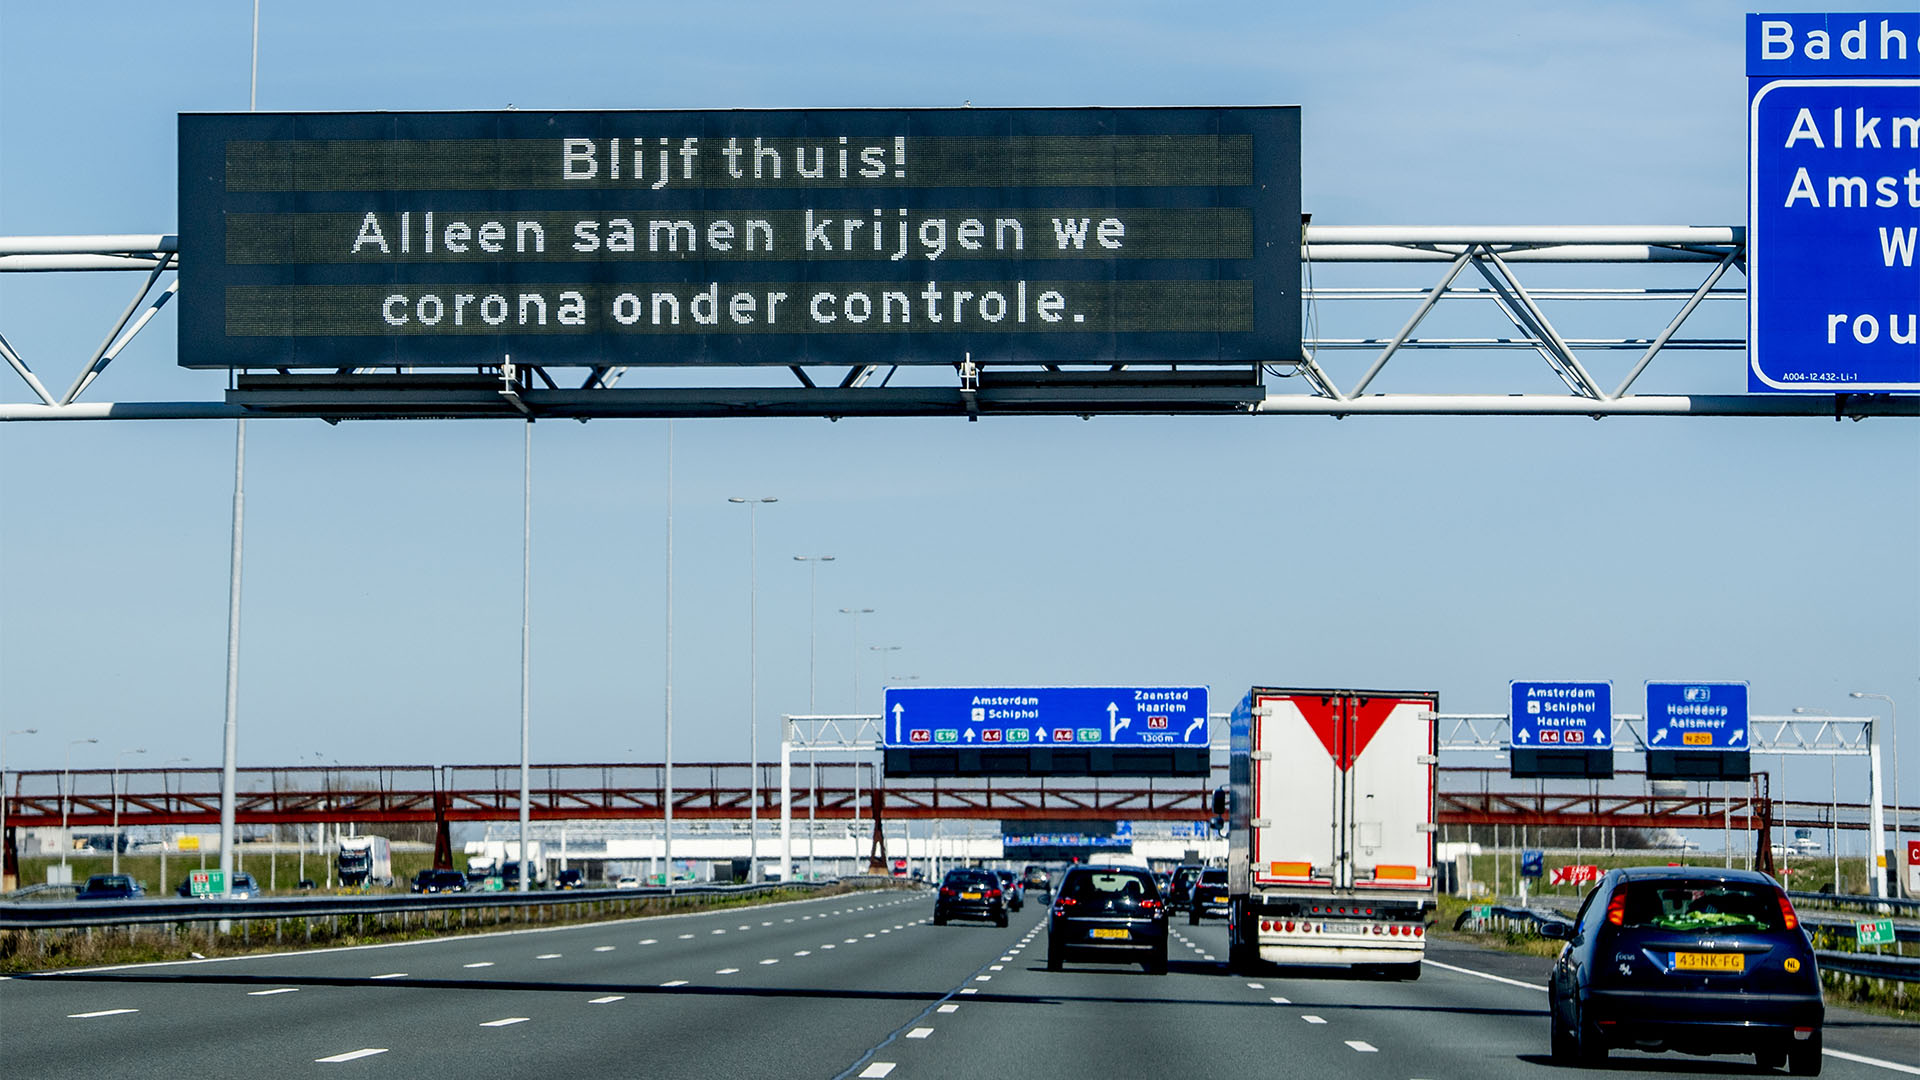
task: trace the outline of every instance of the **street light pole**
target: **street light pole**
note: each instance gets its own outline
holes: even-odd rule
[[[1894,699],[1888,695],[1870,692],[1850,691],[1849,696],[1855,699],[1872,699],[1886,702],[1889,708],[1888,724],[1892,731],[1893,800],[1895,808],[1893,844],[1897,859],[1904,851],[1901,822],[1903,806],[1900,795],[1900,777],[1898,761],[1898,737],[1897,714]],[[1885,868],[1879,865],[1884,856],[1880,838],[1881,834],[1877,828],[1874,833],[1876,849],[1868,862],[1869,868],[1878,868],[1876,880],[1879,884],[1875,895],[1884,897]],[[1876,774],[1878,765],[1877,753],[1870,759]],[[1877,752],[1878,723],[1876,719],[1874,748]],[[1874,779],[1877,787],[1878,775]]]
[[[860,639],[859,632],[859,620],[861,615],[875,613],[873,608],[840,608],[839,613],[853,617],[853,630],[850,654],[853,673],[855,697],[852,710],[857,713],[861,696],[860,669],[858,651]]]
[[[7,793],[5,766],[5,739],[9,736],[19,734],[37,734],[37,728],[26,728],[0,732],[0,891],[10,891],[17,886],[17,880],[10,884],[5,880],[10,874],[17,879],[17,862],[13,861],[14,848],[10,841],[5,822]]]
[[[816,656],[817,620],[817,568],[820,563],[835,561],[835,555],[819,555],[811,556],[795,555],[794,561],[808,564],[810,584],[809,617],[809,713],[816,713]]]
[[[777,497],[764,497],[757,499],[730,497],[727,502],[746,506],[749,511],[750,555],[749,685],[750,803],[749,869],[748,882],[758,882],[757,842],[759,793],[757,719],[757,505],[778,502]]]
[[[883,688],[890,679],[887,654],[899,651],[904,647],[897,645],[888,645],[886,646],[869,646],[870,651],[880,653],[883,666]]]
[[[147,752],[144,748],[116,752],[113,775],[113,823],[112,827],[113,845],[111,872],[117,875],[120,870],[120,859],[121,838],[119,821],[121,808],[120,781],[120,759],[129,754],[143,754]]]
[[[72,746],[82,744],[94,744],[99,741],[96,737],[70,740],[66,748],[63,769],[62,828],[62,847],[61,864],[64,872],[68,866],[68,852],[71,848],[71,835],[69,827],[69,808],[71,800],[71,792],[70,763]],[[70,883],[70,875],[63,873],[63,877],[67,879],[64,883]]]

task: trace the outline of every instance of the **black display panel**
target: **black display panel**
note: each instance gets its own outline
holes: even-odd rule
[[[1042,748],[937,746],[920,748],[889,747],[884,750],[885,776],[900,778],[1061,777],[1205,777],[1210,775],[1210,750],[1206,747],[1046,747]]]
[[[1259,363],[1300,357],[1299,109],[1264,108],[638,111],[450,113],[181,114],[180,119],[180,364],[198,368],[460,367],[500,364],[583,365],[1067,363]]]
[[[1687,750],[1683,751],[1648,749],[1645,773],[1649,779],[1669,779],[1707,781],[1747,780],[1751,774],[1750,751]]]
[[[1615,774],[1612,748],[1530,748],[1510,747],[1510,777],[1517,778],[1608,779]]]

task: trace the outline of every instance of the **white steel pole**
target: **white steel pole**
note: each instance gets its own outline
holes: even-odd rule
[[[792,818],[791,796],[792,792],[792,769],[791,764],[792,742],[790,732],[782,737],[780,754],[781,800],[780,822],[781,840],[781,880],[785,885],[792,882],[792,838],[791,834]]]
[[[749,865],[748,880],[751,884],[759,880],[759,865],[757,859],[758,807],[760,799],[757,725],[757,505],[779,501],[774,497],[752,498],[728,498],[729,503],[745,505],[749,511],[750,552],[749,557],[750,582],[749,661],[749,745],[750,773],[749,784],[750,806]]]
[[[1885,865],[1885,831],[1884,792],[1881,761],[1880,719],[1872,716],[1869,746],[1869,807],[1868,852],[1865,861],[1866,870],[1871,879],[1871,895],[1883,899],[1887,897]]]
[[[1893,802],[1895,808],[1893,830],[1893,846],[1896,860],[1905,860],[1905,848],[1903,840],[1902,821],[1904,806],[1900,796],[1900,771],[1898,761],[1898,735],[1897,712],[1894,699],[1888,695],[1876,693],[1853,691],[1849,696],[1859,699],[1874,699],[1886,702],[1889,709],[1888,722],[1892,732]],[[1893,893],[1897,896],[1903,889],[1905,876],[1898,862],[1896,865],[1897,883]],[[1884,857],[1883,849],[1877,849],[1875,862]]]
[[[128,754],[144,754],[147,750],[141,749],[124,750],[116,754],[112,781],[113,809],[112,841],[113,845],[111,868],[111,872],[117,875],[120,871],[120,855],[121,841],[120,822],[121,804],[120,759]]]
[[[74,745],[98,743],[97,738],[84,738],[69,741],[66,748],[63,769],[62,826],[62,841],[61,864],[64,872],[68,866],[68,853],[71,848],[71,835],[69,827],[69,809],[71,801],[71,751]],[[64,873],[65,883],[70,883],[70,878]]]
[[[519,827],[519,866],[517,890],[523,893],[530,891],[531,868],[529,854],[530,806],[530,595],[531,545],[531,434],[533,422],[530,418],[524,425],[523,454],[523,578],[520,689],[520,782],[518,823]]]
[[[674,876],[672,853],[673,808],[674,800],[673,765],[673,545],[673,420],[667,419],[666,426],[666,511],[664,698],[663,799],[663,883],[671,892]]]

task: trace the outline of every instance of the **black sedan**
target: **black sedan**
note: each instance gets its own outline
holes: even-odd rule
[[[411,891],[420,894],[429,894],[467,891],[467,877],[463,872],[451,869],[425,869],[417,873],[411,885]]]
[[[89,877],[85,884],[76,894],[76,899],[81,901],[122,900],[137,899],[145,895],[144,886],[127,874],[96,874]]]
[[[1024,907],[1024,884],[1009,870],[995,870],[996,876],[999,880],[1010,911],[1021,911]]]
[[[1787,1066],[1795,1076],[1820,1073],[1824,1013],[1815,955],[1788,897],[1771,879],[1757,873],[1728,869],[1647,867],[1611,871],[1587,897],[1570,928],[1554,928],[1549,935],[1567,938],[1550,978],[1550,1048],[1556,1061],[1598,1063],[1613,1049],[1675,1050],[1697,1054],[1754,1054],[1762,1070]]]
[[[1224,916],[1229,908],[1229,899],[1227,873],[1225,869],[1213,868],[1203,870],[1192,883],[1189,892],[1189,924],[1197,925],[1206,914],[1217,912]]]
[[[1150,871],[1130,867],[1078,866],[1070,868],[1061,882],[1049,917],[1047,970],[1058,971],[1067,959],[1130,963],[1138,961],[1149,974],[1165,974],[1168,961],[1168,908]]]
[[[1008,926],[1008,909],[1005,893],[996,874],[992,871],[973,869],[953,869],[946,874],[938,891],[933,918],[934,925],[945,925],[949,920],[958,919],[990,921],[1001,927]]]

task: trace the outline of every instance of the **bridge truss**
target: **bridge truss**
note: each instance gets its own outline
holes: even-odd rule
[[[31,365],[0,330],[0,356],[16,376],[0,399],[0,420],[291,418],[352,419],[448,418],[853,417],[1159,414],[1283,415],[1868,416],[1920,416],[1920,398],[1893,395],[1747,394],[1744,390],[1746,235],[1738,226],[1389,227],[1308,225],[1304,252],[1308,334],[1304,360],[1263,366],[1014,366],[968,356],[937,366],[772,367],[698,372],[633,365],[574,369],[486,361],[465,372],[362,368],[320,373],[236,372],[216,401],[96,401],[89,392],[128,346],[179,294],[177,237],[161,234],[0,237],[0,272],[126,273],[139,279],[133,295],[90,355]],[[1715,356],[1711,369],[1683,359],[1699,352]],[[42,372],[71,371],[52,386]],[[1665,389],[1706,385],[1718,392]]]

